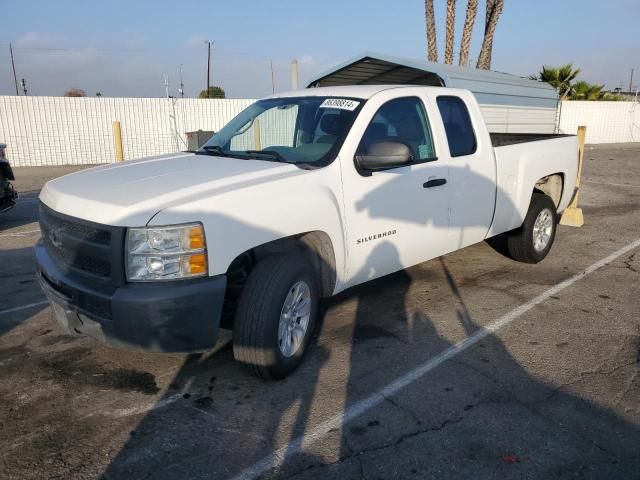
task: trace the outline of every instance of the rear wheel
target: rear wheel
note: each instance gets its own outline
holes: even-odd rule
[[[555,239],[557,223],[557,216],[555,204],[548,195],[536,192],[533,196],[526,216],[522,226],[507,235],[507,246],[510,256],[515,260],[527,263],[537,263],[543,260],[549,252]]]
[[[306,258],[300,254],[288,255],[279,254],[268,257],[258,263],[251,272],[240,297],[234,323],[233,336],[233,355],[250,374],[267,379],[279,379],[284,378],[294,371],[301,363],[314,328],[319,292],[315,273]]]

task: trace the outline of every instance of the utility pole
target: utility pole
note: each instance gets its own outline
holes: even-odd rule
[[[179,91],[181,98],[184,98],[184,87],[182,73],[182,64],[180,64],[179,69],[180,86]]]
[[[271,58],[270,63],[271,76],[272,88],[272,94],[275,94],[275,81],[273,67],[273,62]]]
[[[291,63],[291,76],[292,90],[298,90],[298,62],[295,58]]]
[[[208,50],[207,71],[207,77],[206,94],[206,98],[209,98],[210,79],[211,61],[211,49],[212,43],[211,41],[207,41],[208,46]]]
[[[11,43],[9,43],[10,54],[12,67],[14,79],[15,88],[17,97],[19,94],[18,85],[15,67],[13,54],[12,47]]]
[[[21,79],[21,84],[23,88],[24,95],[27,96],[27,91],[26,82],[24,78]]]
[[[634,68],[631,68],[630,74],[629,87],[629,94],[633,93],[632,92],[633,82],[634,71]]]

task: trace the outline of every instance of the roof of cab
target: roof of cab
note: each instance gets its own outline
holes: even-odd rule
[[[499,72],[428,62],[372,53],[364,53],[317,75],[309,81],[308,87],[330,87],[352,85],[364,86],[385,85],[390,89],[390,84],[403,85],[443,86],[466,89],[472,91],[480,104],[492,104],[555,108],[557,104],[558,96],[555,90],[549,84]]]

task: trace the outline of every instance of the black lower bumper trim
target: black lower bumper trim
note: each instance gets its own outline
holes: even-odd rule
[[[42,245],[36,245],[35,250],[39,271],[39,281],[52,306],[59,323],[70,333],[87,335],[117,347],[144,351],[165,352],[190,352],[207,350],[213,347],[217,341],[226,285],[226,275],[183,281],[131,284],[117,288],[110,294],[94,291],[66,277],[56,266]]]

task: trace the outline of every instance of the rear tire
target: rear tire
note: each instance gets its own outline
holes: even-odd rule
[[[282,379],[292,373],[301,363],[314,329],[319,293],[316,275],[306,258],[300,254],[278,254],[266,258],[258,263],[250,273],[240,297],[234,323],[233,334],[233,349],[234,357],[249,374],[265,379]]]
[[[521,227],[507,234],[507,248],[510,256],[515,260],[526,263],[537,263],[543,260],[549,252],[555,239],[557,224],[557,217],[556,206],[550,197],[542,193],[535,192],[532,197],[528,212]]]

